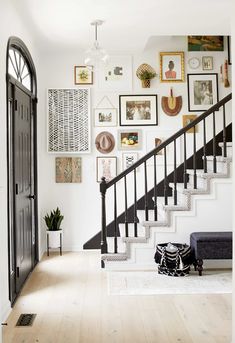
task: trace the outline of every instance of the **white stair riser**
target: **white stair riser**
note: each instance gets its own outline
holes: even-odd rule
[[[138,223],[137,226],[138,237],[145,237],[145,228],[143,227]],[[129,237],[133,237],[135,236],[134,233],[134,224],[130,223],[129,225],[128,223],[128,231]],[[121,237],[125,237],[126,236],[125,229],[125,224],[119,224],[120,235]]]
[[[227,163],[219,161],[218,160],[216,165],[217,169],[217,172],[222,173],[227,173]],[[214,166],[213,161],[207,161],[207,172],[213,172],[213,170]]]
[[[232,147],[228,147],[227,145],[227,157],[228,157],[232,158],[233,154],[233,148]],[[223,150],[224,150],[222,146],[221,149],[222,147],[222,156],[223,154],[224,151]]]
[[[118,248],[118,252],[121,253],[125,253],[126,249],[126,244],[121,240],[123,239],[119,237],[117,238]],[[107,237],[108,251],[110,253],[114,253],[114,237]]]
[[[198,175],[196,179],[197,185],[198,188],[207,189],[207,180],[206,180],[203,178],[199,176]],[[194,177],[193,175],[189,175],[189,183],[190,185],[194,185]]]

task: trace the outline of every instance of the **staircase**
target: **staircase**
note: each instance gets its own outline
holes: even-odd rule
[[[227,120],[226,107],[232,96],[230,94],[223,99],[184,128],[180,130],[146,155],[129,168],[107,183],[103,178],[100,187],[102,202],[101,258],[102,267],[111,268],[139,268],[139,261],[154,266],[153,259],[156,243],[165,241],[184,242],[185,235],[189,238],[191,231],[204,231],[200,224],[200,214],[203,210],[200,203],[208,199],[224,199],[224,191],[228,198],[231,191],[231,172],[232,150],[231,124]],[[218,226],[217,231],[222,226],[227,230],[232,228],[226,226],[226,216],[221,221],[221,215],[218,211],[218,204],[213,203],[210,214]],[[179,163],[177,144],[180,139],[183,146],[183,162]],[[197,140],[196,125],[201,125],[203,136],[200,148]],[[157,164],[157,154],[162,150],[164,163],[161,167]],[[173,162],[171,168],[168,162],[170,144],[173,152]],[[113,220],[106,226],[106,217],[109,211],[113,212]],[[136,168],[143,168],[143,180],[141,183]],[[152,159],[153,169],[151,174],[148,169],[148,162]],[[193,130],[193,134],[186,134],[189,129]],[[180,222],[178,230],[176,230],[176,222]],[[120,214],[120,208],[125,209]],[[212,232],[217,228],[211,227]],[[129,200],[133,199],[132,205]],[[217,129],[222,126],[220,131]],[[106,205],[107,196],[109,197]]]

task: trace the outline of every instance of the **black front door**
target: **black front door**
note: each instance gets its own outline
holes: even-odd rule
[[[15,85],[15,95],[14,93],[15,102],[13,120],[13,189],[15,189],[14,204],[14,211],[13,215],[14,219],[15,247],[15,254],[16,276],[15,280],[16,294],[20,291],[24,282],[32,269],[33,265],[33,230],[32,209],[33,205],[32,188],[32,167],[33,153],[32,149],[31,108],[32,104],[31,97]]]

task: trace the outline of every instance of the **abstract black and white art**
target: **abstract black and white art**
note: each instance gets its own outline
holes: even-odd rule
[[[90,93],[89,89],[81,88],[79,89],[48,89],[48,152],[61,153],[90,153]]]

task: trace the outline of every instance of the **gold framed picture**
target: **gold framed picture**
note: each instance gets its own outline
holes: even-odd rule
[[[74,83],[77,85],[89,85],[93,84],[93,67],[91,66],[75,66],[74,69]]]
[[[197,115],[189,114],[191,115],[183,115],[182,119],[183,123],[183,127],[186,127],[188,125],[197,118]],[[186,132],[188,133],[194,133],[194,129],[193,127]],[[195,126],[195,130],[196,134],[198,132],[197,125]]]
[[[160,52],[160,81],[163,82],[183,82],[185,81],[184,60],[184,52]]]

